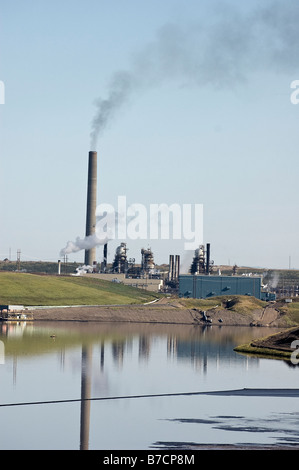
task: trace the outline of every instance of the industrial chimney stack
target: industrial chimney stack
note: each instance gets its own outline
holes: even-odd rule
[[[88,174],[87,201],[86,226],[86,236],[90,236],[95,234],[96,224],[96,217],[97,195],[97,152],[93,151],[89,151]],[[96,247],[86,250],[85,251],[85,265],[93,266],[96,261]]]

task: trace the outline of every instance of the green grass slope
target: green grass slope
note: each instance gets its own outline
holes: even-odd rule
[[[154,293],[108,281],[85,277],[39,275],[19,273],[0,272],[0,304],[19,304],[27,306],[47,306],[70,305],[104,305],[144,303],[155,299],[159,296]]]
[[[180,299],[180,303],[187,308],[196,308],[200,309],[205,310],[211,309],[216,307],[228,309],[237,313],[247,314],[252,312],[252,310],[264,308],[267,304],[267,302],[262,301],[252,296],[240,296],[242,295],[227,296],[223,295],[223,296],[214,297],[205,299]]]

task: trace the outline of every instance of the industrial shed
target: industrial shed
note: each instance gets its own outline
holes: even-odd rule
[[[249,295],[261,299],[261,277],[257,276],[229,276],[197,275],[179,275],[179,294],[181,297],[202,298],[208,298],[223,295]]]

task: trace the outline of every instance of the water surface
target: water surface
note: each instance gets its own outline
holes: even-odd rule
[[[275,333],[276,329],[214,326],[204,328],[199,326],[63,322],[35,322],[24,324],[2,324],[0,338],[4,346],[4,363],[0,365],[0,404],[19,404],[14,406],[0,406],[0,449],[144,449],[201,444],[299,444],[299,427],[298,398],[194,395],[178,395],[184,393],[245,388],[299,388],[297,368],[283,361],[250,357],[235,353],[232,348],[253,338]],[[86,398],[111,398],[108,400],[86,400]],[[147,395],[178,394],[169,396],[149,396]]]

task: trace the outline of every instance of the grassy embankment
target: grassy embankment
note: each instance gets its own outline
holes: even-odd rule
[[[158,294],[146,291],[136,288],[101,280],[87,277],[38,275],[30,274],[18,273],[0,272],[0,304],[20,304],[26,306],[52,306],[75,305],[102,305],[125,304],[134,304],[148,302],[158,297]]]
[[[295,297],[291,303],[285,303],[283,300],[275,302],[273,305],[280,313],[284,320],[286,328],[281,331],[280,329],[277,334],[272,335],[261,338],[257,341],[253,341],[249,343],[239,345],[234,349],[236,352],[248,355],[263,357],[277,359],[290,360],[292,352],[291,344],[294,339],[299,339],[296,335],[298,335],[299,315],[299,299]]]
[[[290,346],[294,340],[299,340],[299,331],[298,327],[299,323],[299,302],[296,297],[291,304],[283,304],[283,302],[278,302],[277,307],[284,316],[286,320],[286,324],[291,327],[277,332],[276,334],[264,337],[246,344],[241,344],[234,349],[236,352],[248,355],[270,358],[277,359],[290,360],[293,350]]]
[[[299,298],[294,298],[292,303],[287,303],[283,300],[273,303],[269,303],[250,296],[222,296],[206,299],[181,299],[181,303],[188,308],[199,308],[205,310],[211,309],[216,307],[225,309],[237,313],[245,315],[249,315],[256,310],[261,310],[266,307],[270,307],[272,306],[283,316],[286,326],[291,328],[299,324]]]
[[[199,308],[203,310],[207,310],[218,307],[219,308],[228,309],[237,313],[244,314],[244,315],[249,314],[256,309],[263,309],[267,304],[267,302],[262,301],[254,297],[248,296],[233,296],[223,295],[223,296],[207,298],[205,299],[195,299],[191,298],[187,299],[181,299],[181,303],[188,308]]]
[[[281,334],[279,333],[273,335],[267,336],[263,338],[260,338],[257,344],[253,341],[250,343],[237,346],[234,350],[235,351],[242,354],[267,358],[289,360],[291,359],[292,350],[286,350],[282,348],[277,347],[275,339]],[[285,333],[285,346],[289,349],[293,340],[287,336],[291,336],[293,329],[288,329]]]
[[[234,351],[243,354],[256,357],[268,358],[277,359],[290,360],[291,356],[291,352],[288,352],[276,349],[268,348],[260,348],[250,345],[252,344],[247,344],[245,345],[241,345],[234,348]]]
[[[267,306],[275,308],[279,313],[286,327],[280,330],[276,334],[264,337],[246,344],[242,344],[233,349],[237,352],[242,354],[268,358],[285,360],[290,361],[293,350],[291,348],[292,341],[299,340],[299,299],[295,297],[291,303],[286,303],[282,300],[271,304],[259,300],[252,297],[238,296],[231,298],[225,296],[216,298],[201,300],[191,299],[187,299],[183,301],[186,307],[191,308],[200,308],[204,310],[217,307],[228,309],[232,312],[244,315],[249,315],[257,309],[261,310]]]

